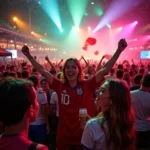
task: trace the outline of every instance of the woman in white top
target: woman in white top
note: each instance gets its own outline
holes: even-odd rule
[[[84,130],[81,142],[85,149],[86,150],[135,150],[135,138],[134,119],[134,115],[133,110],[131,106],[131,101],[129,89],[125,83],[121,81],[117,80],[107,80],[101,87],[98,94],[98,99],[97,103],[101,108],[102,112],[95,118],[88,121],[84,129]]]

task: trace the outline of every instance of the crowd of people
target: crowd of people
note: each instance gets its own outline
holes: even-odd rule
[[[97,65],[88,61],[82,56],[80,60],[73,58],[69,58],[63,64],[63,58],[59,63],[55,64],[46,56],[45,59],[48,65],[44,66],[38,63],[37,58],[32,56],[29,49],[26,45],[22,47],[22,52],[27,58],[32,65],[25,62],[16,65],[6,64],[8,65],[1,64],[0,69],[0,130],[1,134],[0,139],[0,150],[15,150],[19,149],[26,150],[30,149],[43,150],[113,150],[150,150],[150,63],[145,64],[141,62],[137,65],[132,59],[132,63],[126,60],[123,61],[122,64],[116,64],[117,60],[127,46],[125,39],[121,39],[118,43],[117,51],[114,54],[107,62],[103,63],[106,56],[105,54]],[[79,119],[79,110],[82,108],[86,108],[87,112],[87,116],[86,120]],[[85,64],[81,63],[82,59]],[[47,67],[49,64],[50,68]]]

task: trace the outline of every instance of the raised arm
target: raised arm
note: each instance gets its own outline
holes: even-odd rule
[[[49,59],[47,55],[45,58],[45,59],[51,67],[51,69],[56,71],[56,68],[55,67]]]
[[[101,67],[102,62],[105,57],[105,55],[103,55],[97,67],[96,71],[98,71],[102,68]]]
[[[84,56],[82,56],[82,58],[86,65],[86,67],[89,67],[89,65],[88,61],[85,60]]]
[[[35,68],[36,69],[45,77],[50,84],[52,84],[53,79],[53,75],[51,74],[43,67],[38,63],[36,61],[31,55],[29,49],[25,44],[22,48],[22,52],[28,59]]]
[[[104,77],[110,70],[112,68],[119,57],[121,53],[127,46],[127,41],[126,43],[125,39],[121,39],[118,44],[118,47],[116,51],[110,60],[96,73],[95,78],[97,83],[98,83],[103,80]]]
[[[61,63],[62,65],[63,59],[61,59],[59,63],[58,62],[57,67],[60,67]]]

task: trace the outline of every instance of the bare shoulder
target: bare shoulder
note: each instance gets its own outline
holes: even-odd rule
[[[49,150],[47,146],[40,144],[38,144],[36,148],[36,150]]]

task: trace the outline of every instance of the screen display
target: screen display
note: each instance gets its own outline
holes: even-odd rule
[[[143,59],[150,59],[150,50],[143,50],[145,51],[141,51],[140,54],[140,58]]]
[[[17,58],[17,50],[11,50],[7,49],[5,50],[11,53],[12,53],[12,58],[16,58]],[[7,58],[11,58],[10,56],[5,57]]]

